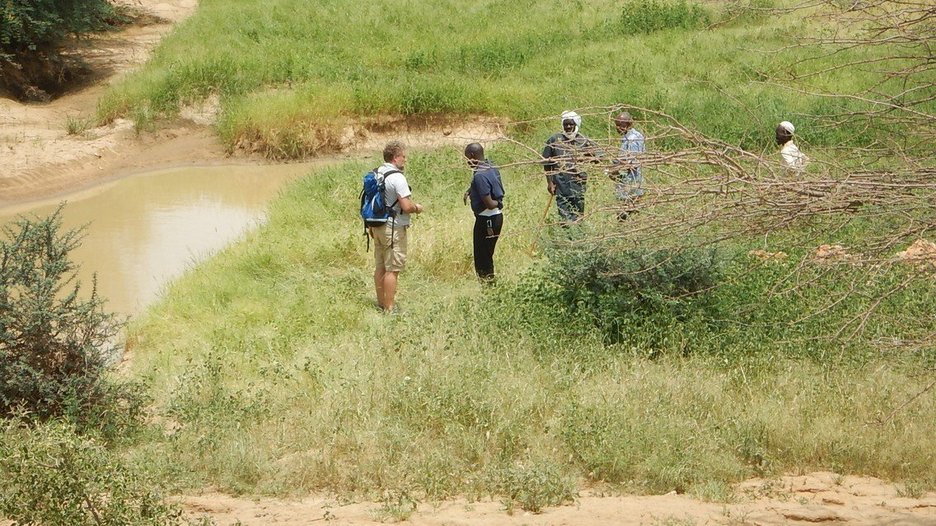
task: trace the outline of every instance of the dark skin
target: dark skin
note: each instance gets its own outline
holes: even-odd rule
[[[777,144],[782,146],[788,142],[793,139],[793,134],[789,132],[785,127],[778,126],[775,132],[776,140]]]
[[[632,127],[633,121],[629,114],[623,113],[615,118],[615,127],[619,133],[624,134]]]
[[[470,143],[465,149],[464,153],[469,167],[473,170],[482,162],[484,161],[484,151],[482,146],[478,143]],[[482,201],[487,210],[499,208],[497,201],[493,200],[490,194],[482,195]],[[470,191],[470,189],[463,194],[463,203],[467,205]]]
[[[614,119],[616,130],[623,135],[633,126],[633,120],[629,113],[623,112]],[[621,172],[621,168],[613,168],[608,170],[608,174],[611,179],[615,181],[617,175]]]
[[[566,119],[562,121],[562,126],[563,130],[566,135],[570,135],[574,132],[575,128],[575,121],[571,119]],[[556,195],[556,185],[553,179],[551,174],[547,173],[546,180],[547,178],[547,188],[548,192],[552,195]]]

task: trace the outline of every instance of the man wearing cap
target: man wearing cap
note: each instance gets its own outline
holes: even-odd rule
[[[582,118],[574,111],[566,111],[561,116],[562,131],[553,135],[547,140],[542,154],[547,183],[547,189],[551,195],[555,195],[559,214],[564,224],[577,222],[584,213],[585,207],[585,194],[587,183],[587,174],[579,168],[579,163],[597,160],[597,145],[579,132]]]
[[[633,120],[630,114],[626,111],[615,117],[615,126],[618,132],[622,134],[622,140],[620,146],[620,157],[614,160],[614,165],[609,171],[609,175],[616,181],[615,194],[619,200],[623,202],[623,208],[618,216],[618,220],[625,220],[633,210],[636,200],[643,195],[641,167],[637,155],[645,152],[645,140],[644,135],[633,127]]]
[[[784,166],[795,171],[800,171],[804,170],[808,160],[807,156],[800,151],[793,141],[793,136],[795,129],[793,124],[788,121],[783,121],[777,127],[775,132],[777,144],[781,146],[781,155]]]

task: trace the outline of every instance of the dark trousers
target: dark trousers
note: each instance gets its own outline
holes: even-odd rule
[[[556,199],[558,211],[563,224],[572,223],[578,221],[585,211],[585,196],[587,180],[584,175],[572,175],[561,173],[554,176],[554,181],[556,185]]]
[[[502,229],[503,221],[503,213],[492,216],[476,216],[473,232],[473,249],[475,270],[479,278],[483,280],[492,280],[494,276],[494,269],[493,256],[496,244]]]

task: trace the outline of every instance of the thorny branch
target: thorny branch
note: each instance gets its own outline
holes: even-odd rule
[[[828,156],[817,153],[805,172],[783,168],[776,152],[754,153],[697,131],[664,112],[630,105],[579,109],[588,122],[608,121],[608,137],[596,139],[594,150],[584,153],[594,184],[611,184],[599,175],[621,160],[618,138],[610,123],[611,116],[625,110],[642,117],[637,125],[647,138],[647,152],[636,156],[644,175],[644,196],[633,205],[637,211],[624,225],[601,233],[601,241],[618,240],[632,247],[650,244],[655,248],[675,251],[735,242],[784,237],[784,248],[807,254],[791,273],[771,293],[786,296],[810,288],[819,277],[809,272],[805,281],[799,279],[805,269],[819,265],[832,271],[837,268],[854,269],[842,294],[831,297],[823,311],[844,308],[849,297],[861,297],[868,308],[850,316],[844,327],[828,336],[844,343],[860,336],[879,307],[917,279],[929,279],[933,272],[920,272],[871,298],[867,286],[898,261],[895,253],[936,229],[936,164],[932,153],[923,156],[893,147],[889,152],[878,148],[831,149]],[[864,235],[861,247],[823,247],[842,230],[863,222],[876,226]],[[521,144],[520,155],[501,166],[541,166],[539,147]],[[623,205],[607,204],[589,207],[586,220],[615,215]]]
[[[695,130],[663,111],[631,105],[576,109],[588,123],[606,122],[607,134],[589,154],[590,195],[597,184],[612,184],[599,175],[622,159],[612,118],[623,109],[638,117],[637,127],[646,135],[647,152],[636,156],[643,173],[645,194],[634,205],[611,204],[590,198],[586,221],[601,216],[613,217],[625,206],[637,209],[624,223],[594,236],[635,246],[674,250],[762,239],[767,250],[774,239],[783,239],[783,249],[805,254],[794,270],[772,289],[772,294],[791,295],[800,293],[839,269],[851,269],[842,293],[830,298],[823,310],[844,309],[848,298],[860,297],[865,311],[849,314],[844,327],[828,336],[844,343],[861,335],[879,308],[916,280],[933,279],[936,261],[911,261],[923,269],[898,283],[870,290],[867,284],[880,283],[887,270],[900,262],[896,253],[921,240],[933,241],[936,219],[936,116],[933,111],[936,89],[936,4],[923,0],[840,3],[830,0],[818,0],[787,11],[822,18],[829,34],[806,36],[782,51],[805,50],[789,69],[794,75],[762,82],[797,93],[845,101],[850,111],[814,116],[813,126],[870,130],[885,120],[907,134],[879,137],[868,147],[834,146],[810,153],[812,159],[805,171],[791,171],[781,166],[778,151],[751,152]],[[845,73],[862,69],[861,78],[877,78],[853,92],[820,92],[806,82],[833,72]],[[527,145],[514,140],[522,153],[501,166],[542,166],[541,145]],[[861,246],[837,247],[833,240],[849,228],[863,228]],[[511,123],[524,128],[538,122]],[[805,272],[819,265],[826,271]]]
[[[860,102],[868,107],[864,111],[839,115],[835,122],[840,123],[846,120],[875,118],[893,120],[906,125],[908,133],[921,135],[931,144],[936,138],[936,117],[932,112],[932,103],[936,94],[936,5],[928,0],[907,0],[857,1],[847,6],[835,0],[824,0],[818,4],[813,2],[797,6],[791,9],[807,18],[827,21],[820,26],[828,29],[817,36],[805,35],[795,43],[774,52],[805,56],[794,61],[785,69],[792,72],[789,78],[766,81],[803,93],[825,97],[835,97]],[[839,71],[848,72],[866,68],[878,77],[878,82],[851,93],[822,92],[804,83],[810,79]],[[821,65],[837,55],[845,57],[831,65]]]

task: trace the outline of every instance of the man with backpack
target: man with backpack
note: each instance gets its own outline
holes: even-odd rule
[[[399,274],[405,266],[407,249],[407,230],[410,224],[410,215],[421,213],[424,209],[422,205],[414,202],[411,198],[411,191],[403,172],[406,160],[405,146],[399,141],[392,141],[386,145],[383,151],[384,164],[375,170],[376,177],[383,184],[384,190],[383,197],[388,209],[389,218],[384,223],[377,226],[368,226],[368,231],[375,243],[375,265],[374,280],[378,304],[383,311],[389,313],[394,309]]]
[[[476,218],[473,231],[473,253],[475,270],[482,283],[492,283],[494,279],[493,253],[503,225],[503,206],[504,190],[499,171],[490,161],[485,159],[483,146],[478,143],[471,143],[463,150],[468,164],[473,171],[473,178],[470,186],[462,198],[466,205],[470,199],[471,208]]]

